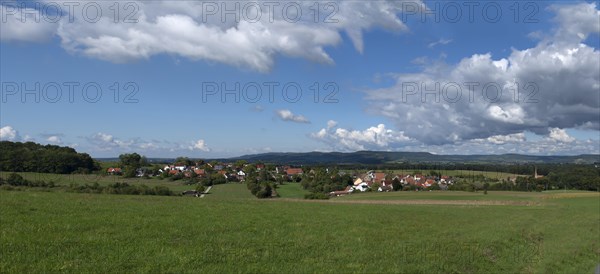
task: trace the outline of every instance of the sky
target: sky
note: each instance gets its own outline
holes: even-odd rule
[[[96,157],[113,157],[133,151],[150,157],[177,157],[216,158],[268,152],[351,151],[424,151],[439,154],[492,154],[571,155],[600,153],[600,10],[599,2],[555,1],[532,2],[512,1],[465,2],[439,1],[99,1],[1,1],[0,76],[2,95],[0,106],[0,140],[25,141],[68,146]]]

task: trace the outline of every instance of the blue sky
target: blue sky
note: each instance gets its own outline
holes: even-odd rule
[[[209,15],[199,1],[168,1],[139,2],[116,17],[111,12],[112,1],[91,2],[104,13],[95,23],[79,9],[72,10],[73,23],[62,2],[23,2],[3,1],[0,52],[2,95],[0,114],[0,139],[67,145],[97,157],[111,157],[133,151],[152,157],[224,157],[263,152],[388,150],[393,151],[427,151],[440,154],[471,154],[508,153],[569,155],[600,152],[600,57],[599,48],[600,16],[597,2],[534,2],[530,5],[514,1],[487,2],[474,7],[472,21],[463,2],[440,2],[356,1],[332,2],[336,9],[333,23],[316,22],[310,12],[316,1],[294,2],[305,11],[298,22],[288,22],[278,12],[271,23],[265,15],[258,23],[243,17],[236,23],[232,16],[221,22],[218,11]],[[256,103],[243,98],[243,87],[260,86],[262,96]],[[64,8],[62,17],[53,23],[44,12],[51,3]],[[223,86],[232,90],[238,82],[239,103],[231,93],[222,100]],[[522,98],[516,103],[511,86],[514,81],[520,84]],[[452,82],[461,86],[461,100],[453,102]],[[502,96],[495,97],[495,88],[484,98],[482,88],[502,87]],[[137,23],[125,23],[124,12],[133,10]],[[285,85],[301,87],[302,95],[294,102],[295,89],[282,90]],[[474,83],[472,101],[465,82]],[[276,84],[271,102],[267,85]],[[206,88],[214,83],[220,88],[214,94]],[[94,85],[102,91],[96,102]],[[61,87],[62,97],[56,98],[56,86]],[[315,102],[314,90],[318,85],[319,96]],[[442,96],[448,87],[451,99]],[[256,89],[250,88],[247,95],[253,97]],[[321,16],[327,12],[320,1]],[[68,85],[75,86],[70,97]]]

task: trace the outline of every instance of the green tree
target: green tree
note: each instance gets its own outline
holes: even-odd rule
[[[394,178],[392,181],[392,187],[394,191],[396,191],[401,190],[402,186],[400,180],[398,178]]]

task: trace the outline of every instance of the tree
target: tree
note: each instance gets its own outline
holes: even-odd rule
[[[237,160],[234,164],[235,167],[238,168],[243,168],[248,162],[245,160]]]
[[[392,187],[394,191],[396,191],[401,190],[402,186],[400,180],[398,178],[394,178],[392,181]]]
[[[175,165],[181,165],[190,166],[194,165],[194,162],[187,157],[177,157],[175,161]]]

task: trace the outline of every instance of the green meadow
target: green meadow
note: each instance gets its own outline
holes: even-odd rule
[[[322,201],[310,201],[299,199],[304,193],[298,184],[286,184],[277,188],[282,198],[259,200],[251,195],[244,184],[216,185],[204,198],[67,193],[60,191],[0,191],[0,273],[48,272],[97,273],[124,272],[220,272],[312,273],[316,272],[491,273],[592,273],[600,261],[600,197],[598,193],[580,192],[553,192],[531,193],[502,192],[476,193],[450,192],[407,192],[359,194]],[[495,200],[532,202],[526,205],[442,204],[428,204],[427,201]],[[391,201],[426,201],[420,204],[387,204]]]
[[[23,172],[15,172],[20,175],[25,179],[32,181],[42,180],[48,182],[52,181],[57,185],[64,186],[68,186],[72,184],[84,185],[85,184],[91,185],[95,183],[104,186],[116,183],[127,183],[131,185],[145,185],[150,187],[159,186],[164,186],[176,192],[180,192],[186,190],[190,190],[196,187],[188,185],[181,180],[175,181],[171,181],[167,179],[158,179],[158,177],[148,178],[124,178],[120,176],[93,174],[55,174],[45,173]],[[0,172],[0,177],[5,178],[5,179],[13,172]]]

